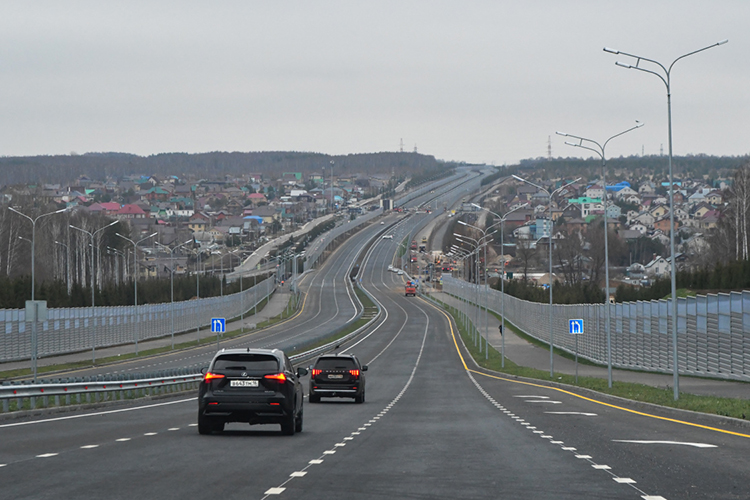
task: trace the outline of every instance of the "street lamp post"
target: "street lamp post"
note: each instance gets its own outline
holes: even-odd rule
[[[133,245],[134,257],[134,305],[135,327],[134,337],[135,353],[136,357],[138,354],[139,326],[140,317],[138,314],[138,290],[137,292],[138,272],[137,245],[142,242],[151,238],[158,234],[155,232],[137,241],[135,241],[116,232],[117,236],[129,242]]]
[[[528,204],[526,203],[512,209],[502,216],[493,212],[486,208],[476,204],[472,205],[486,211],[500,219],[501,231],[501,284],[501,323],[500,327],[501,339],[501,367],[504,367],[505,355],[504,351],[505,343],[505,323],[504,308],[505,298],[504,291],[505,269],[504,242],[504,227],[507,216],[512,213],[528,206]]]
[[[488,341],[488,296],[487,257],[486,252],[487,238],[496,232],[487,233],[495,224],[483,230],[478,227],[459,220],[458,223],[467,227],[470,227],[475,229],[482,233],[482,237],[478,241],[484,252],[484,273],[483,271],[484,278],[484,302],[485,316],[484,320],[485,336],[485,359],[488,359],[489,346]],[[478,302],[477,306],[481,307]],[[480,347],[480,353],[481,351],[481,345]]]
[[[612,136],[601,144],[591,139],[562,132],[556,132],[556,134],[578,140],[578,142],[565,142],[565,144],[575,147],[579,147],[593,152],[600,156],[602,163],[602,182],[604,190],[604,241],[605,263],[605,326],[607,341],[608,388],[611,388],[613,383],[612,374],[611,345],[611,316],[609,296],[609,266],[608,243],[608,217],[607,210],[608,202],[606,180],[606,159],[605,150],[609,141],[626,133],[641,127],[644,124],[636,120],[636,125],[626,130]]]
[[[580,178],[574,180],[567,183],[550,193],[547,189],[518,176],[512,175],[514,179],[531,185],[544,192],[548,195],[549,227],[549,233],[548,237],[549,245],[549,316],[550,354],[550,377],[554,377],[554,351],[553,328],[553,317],[552,313],[553,293],[552,264],[552,248],[553,244],[552,239],[553,235],[552,206],[552,199],[554,195],[568,186],[577,182]]]
[[[174,323],[174,288],[173,284],[174,270],[174,251],[183,246],[192,242],[192,239],[184,242],[172,248],[162,244],[155,242],[155,244],[169,251],[170,253],[170,275],[171,297],[170,315],[171,323],[171,327],[172,349],[174,349],[174,336],[175,332]]]
[[[475,320],[474,324],[475,336],[474,334],[475,345],[478,345],[480,354],[482,351],[480,329],[479,323],[480,319],[480,312],[481,308],[480,303],[480,295],[479,290],[480,286],[479,275],[479,251],[480,245],[479,241],[467,236],[454,233],[454,235],[459,242],[473,245],[474,248],[471,253],[474,257],[473,271],[475,284],[474,292],[476,308],[475,311]]]
[[[674,400],[679,400],[679,388],[677,323],[678,319],[676,285],[674,205],[674,185],[672,164],[673,154],[671,98],[671,71],[676,62],[691,55],[725,44],[729,41],[725,39],[713,44],[677,57],[668,67],[655,60],[605,47],[602,49],[606,52],[636,59],[635,65],[625,64],[618,61],[616,65],[624,68],[637,70],[657,76],[665,85],[667,93],[668,123],[668,166],[670,190],[670,242],[671,264],[671,289],[672,311],[672,341],[673,371],[673,390]],[[641,60],[658,66],[657,70],[652,70],[640,67]]]
[[[69,227],[89,235],[91,239],[91,330],[92,352],[92,364],[95,364],[96,360],[96,352],[95,348],[96,344],[95,297],[95,259],[94,255],[95,243],[95,236],[100,232],[118,223],[120,220],[114,220],[107,225],[95,231],[91,232],[69,224]]]

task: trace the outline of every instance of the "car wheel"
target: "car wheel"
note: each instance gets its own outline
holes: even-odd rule
[[[356,396],[355,395],[354,401],[356,404],[360,404],[364,402],[364,393],[361,394]]]
[[[284,420],[281,424],[281,433],[284,435],[288,435],[290,436],[295,434],[296,424],[296,418],[293,412],[287,417]]]
[[[295,423],[295,432],[302,432],[303,428],[303,412],[304,411],[300,410]]]
[[[198,430],[199,434],[204,435],[212,434],[211,433],[214,429],[214,427],[210,421],[209,418],[199,413],[198,420]]]

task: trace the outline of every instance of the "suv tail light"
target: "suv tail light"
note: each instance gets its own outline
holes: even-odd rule
[[[313,369],[312,372],[312,376],[314,377],[321,374],[322,372],[322,370],[320,369]]]
[[[354,376],[352,377],[358,378],[360,374],[360,370],[358,369],[351,369],[353,370],[349,370],[350,375]]]
[[[204,375],[204,380],[205,382],[209,382],[212,380],[225,378],[225,375],[216,373],[208,372]]]
[[[285,374],[283,373],[278,373],[276,374],[269,374],[264,376],[265,379],[270,379],[275,380],[279,382],[285,382],[287,378]]]

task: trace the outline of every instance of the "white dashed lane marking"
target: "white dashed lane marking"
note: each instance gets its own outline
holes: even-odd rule
[[[48,458],[53,457],[58,455],[58,453],[49,453],[45,454],[41,454],[36,456],[38,458]]]

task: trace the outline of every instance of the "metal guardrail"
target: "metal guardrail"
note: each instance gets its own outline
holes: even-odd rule
[[[682,298],[678,298],[678,365],[680,374],[733,380],[750,381],[750,291]],[[619,368],[666,373],[672,373],[671,325],[673,320],[668,300],[654,300],[612,304],[611,309],[611,343],[612,365]],[[598,364],[607,364],[607,341],[604,304],[576,304],[572,305],[553,305],[553,327],[555,347],[575,353],[575,337],[568,332],[570,319],[584,319],[584,333],[578,336],[578,355]],[[525,301],[506,294],[505,316],[508,321],[527,334],[549,344],[548,304]],[[473,304],[476,297],[476,285],[450,277],[443,277],[443,291]],[[479,291],[483,308],[485,297],[489,308],[499,315],[503,298],[499,290],[489,289],[486,298],[483,285]]]
[[[48,379],[36,384],[25,381],[4,381],[0,387],[0,398],[3,412],[26,409],[35,410],[37,406],[46,407],[50,406],[50,400],[56,406],[128,399],[145,395],[163,394],[196,388],[203,376],[200,370],[203,366],[193,365],[188,367],[167,370],[141,375],[123,374],[115,375],[54,379]]]

